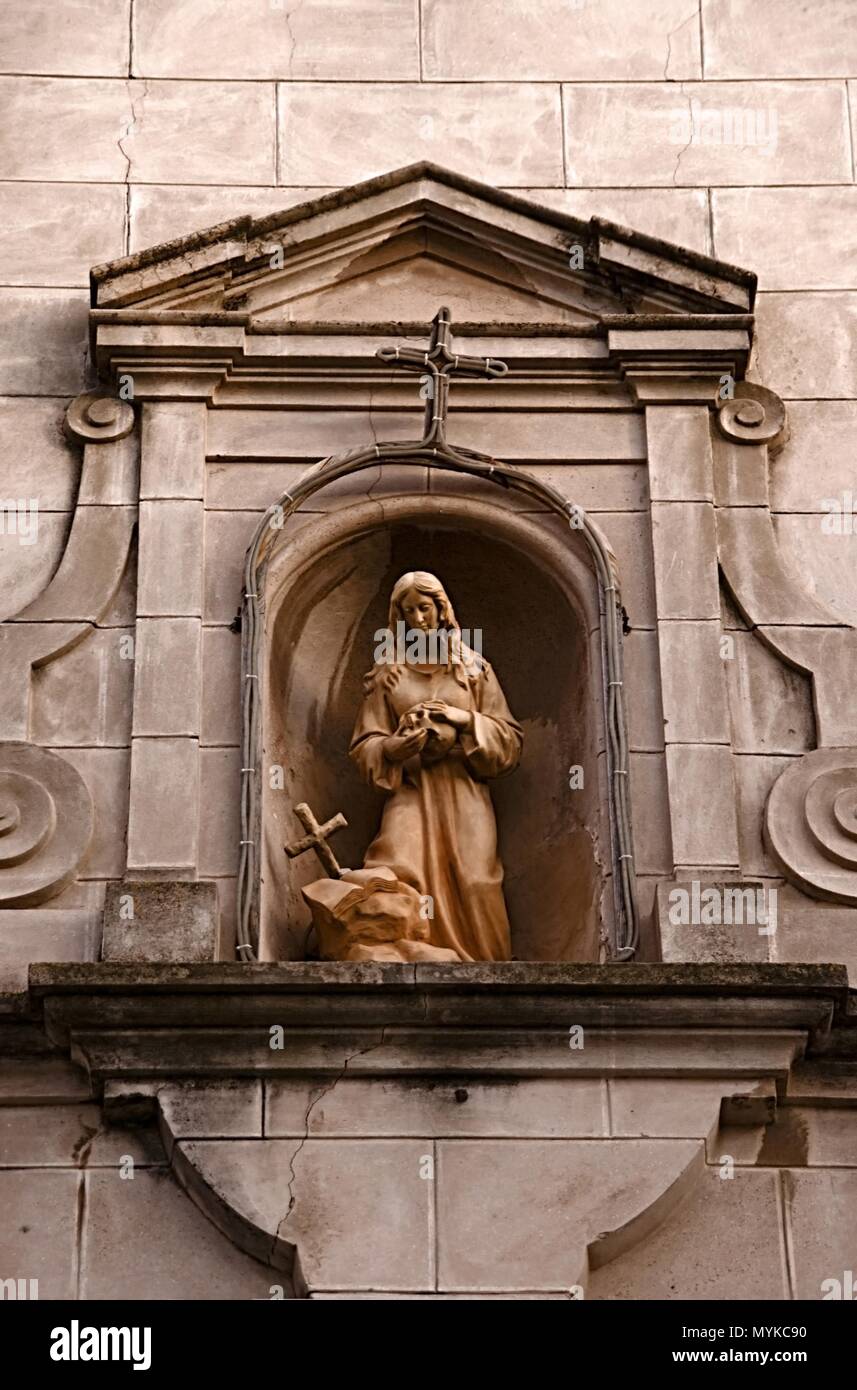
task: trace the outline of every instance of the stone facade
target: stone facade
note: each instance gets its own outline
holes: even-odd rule
[[[208,0],[34,0],[0,15],[0,283],[6,339],[0,358],[0,652],[0,979],[3,998],[0,1187],[26,1219],[4,1233],[0,1278],[39,1278],[42,1297],[360,1297],[814,1298],[855,1263],[853,1012],[857,956],[854,493],[849,447],[855,421],[853,101],[857,54],[843,4],[822,0],[812,21],[790,0],[709,0],[690,16],[679,0],[502,0],[240,1],[240,10]],[[497,799],[516,961],[508,967],[335,967],[305,961],[307,863],[284,863],[296,800],[350,813],[341,851],[358,863],[378,806],[349,776],[344,753],[378,596],[416,546],[455,578],[525,726],[526,762]],[[423,345],[439,305],[450,305],[460,350],[507,361],[504,380],[453,382],[448,437],[471,456],[468,472],[400,447],[421,437],[418,379],[391,371],[378,349]],[[602,572],[565,506],[581,510],[607,559]],[[273,506],[277,537],[256,569],[244,557],[266,535]],[[205,1282],[187,1273],[187,1250],[203,1255]],[[610,665],[617,622],[623,669]]]

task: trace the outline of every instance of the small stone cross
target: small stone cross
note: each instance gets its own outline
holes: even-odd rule
[[[283,847],[290,858],[295,858],[312,848],[329,877],[339,879],[343,872],[327,842],[327,838],[337,830],[347,826],[347,821],[343,813],[338,813],[323,824],[319,823],[307,803],[300,803],[293,808],[295,814],[307,832],[305,836],[291,844]]]
[[[427,379],[426,408],[423,444],[445,444],[450,379],[455,376],[474,378],[496,378],[506,375],[508,365],[498,359],[457,354],[452,349],[451,315],[448,308],[442,307],[432,320],[429,351],[406,347],[387,347],[379,349],[376,354],[381,360],[409,371],[422,373]]]

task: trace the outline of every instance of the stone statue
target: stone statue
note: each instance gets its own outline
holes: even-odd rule
[[[391,593],[387,642],[376,649],[376,663],[364,681],[364,696],[349,751],[367,782],[387,794],[380,830],[366,853],[364,870],[390,870],[398,882],[415,890],[424,904],[431,945],[464,961],[509,960],[511,952],[509,922],[502,888],[503,870],[497,851],[495,817],[487,780],[515,769],[522,747],[522,730],[511,714],[495,674],[478,650],[465,644],[450,601],[440,581],[431,574],[417,570],[401,576]]]

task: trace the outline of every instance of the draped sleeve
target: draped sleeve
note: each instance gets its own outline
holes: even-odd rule
[[[387,699],[387,686],[392,675],[391,666],[376,665],[364,679],[364,697],[356,721],[348,754],[358,767],[364,780],[377,789],[394,792],[403,784],[404,764],[390,762],[385,756],[382,745],[385,739],[394,733],[398,723]]]
[[[487,778],[499,776],[514,770],[520,760],[523,738],[521,727],[511,714],[498,680],[491,666],[483,660],[483,669],[474,689],[475,704],[472,729],[460,735],[459,740],[470,769],[476,777]]]

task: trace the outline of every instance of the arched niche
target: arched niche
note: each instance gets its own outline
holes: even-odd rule
[[[260,596],[263,618],[261,804],[262,850],[259,910],[261,959],[301,959],[307,952],[310,922],[299,888],[323,873],[312,852],[290,862],[282,847],[303,833],[291,809],[306,800],[322,819],[342,810],[350,823],[332,841],[340,864],[356,867],[376,830],[381,812],[381,795],[364,786],[347,754],[365,672],[372,667],[375,631],[386,626],[389,592],[399,574],[413,568],[435,571],[449,588],[462,627],[481,628],[484,653],[496,670],[512,709],[524,726],[524,755],[516,772],[491,784],[497,815],[515,958],[535,960],[596,961],[601,937],[612,921],[611,842],[605,747],[604,683],[597,579],[581,538],[557,517],[517,512],[506,503],[417,493],[359,503],[324,514],[297,513],[261,580]],[[271,787],[270,768],[283,768],[284,788]],[[571,767],[582,768],[582,786],[571,787]]]

